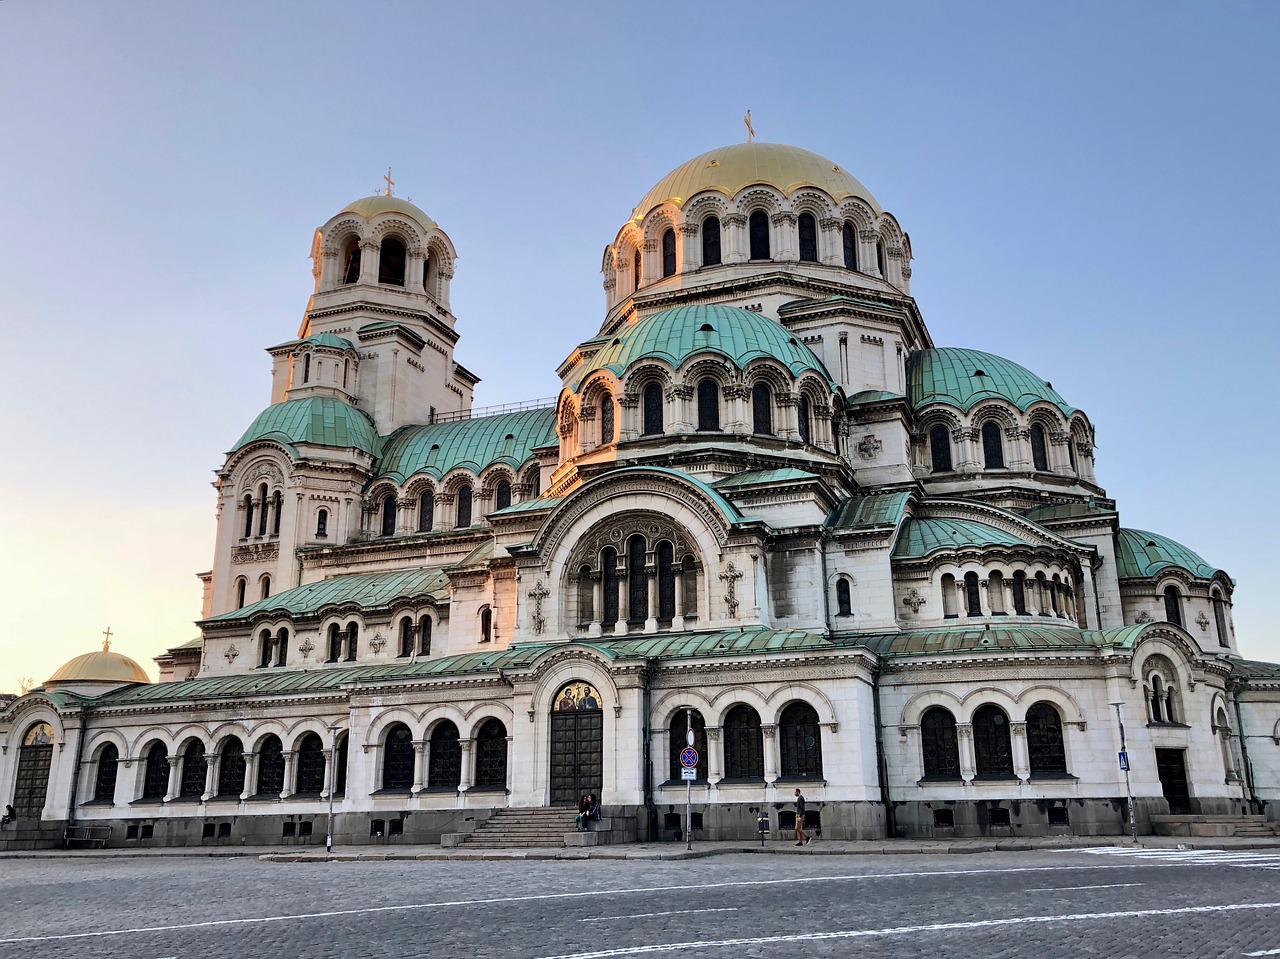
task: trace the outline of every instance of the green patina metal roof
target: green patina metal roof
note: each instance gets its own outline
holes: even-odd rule
[[[341,349],[354,350],[355,346],[351,341],[332,333],[326,332],[313,335],[305,338],[301,342],[311,343],[318,346],[330,347]]]
[[[273,405],[261,412],[232,448],[234,452],[257,440],[272,440],[291,447],[297,444],[308,444],[347,449],[357,449],[376,456],[380,441],[369,415],[342,401],[328,396],[311,396]]]
[[[1116,554],[1119,579],[1153,577],[1162,569],[1172,566],[1180,568],[1198,577],[1209,579],[1218,571],[1208,564],[1196,553],[1179,543],[1165,536],[1138,529],[1121,528],[1118,532]]]
[[[1052,504],[1031,509],[1022,514],[1028,519],[1037,523],[1050,520],[1074,518],[1093,516],[1111,516],[1115,514],[1115,509],[1101,507],[1091,500]]]
[[[552,509],[562,501],[565,497],[540,497],[524,501],[486,515],[493,516],[506,516],[520,513]]]
[[[1245,660],[1232,657],[1220,656],[1219,661],[1229,664],[1233,675],[1238,678],[1260,680],[1272,682],[1280,681],[1280,664],[1260,661]]]
[[[644,465],[618,468],[593,479],[588,485],[604,481],[614,480],[630,474],[655,473],[674,478],[698,488],[708,496],[732,523],[744,521],[744,516],[720,491],[703,481],[686,473],[665,467]]]
[[[366,610],[385,607],[398,598],[427,595],[439,600],[448,599],[448,580],[441,568],[423,568],[338,576],[293,588],[241,608],[209,618],[206,622],[222,622],[246,619],[260,612],[270,612],[297,616],[314,613],[326,607],[353,603]]]
[[[803,480],[814,480],[821,479],[817,475],[806,471],[791,467],[757,471],[746,471],[717,481],[712,485],[719,490]]]
[[[517,470],[528,460],[533,450],[556,442],[556,413],[554,408],[549,407],[421,426],[404,427],[383,440],[384,452],[378,466],[378,477],[389,477],[401,482],[418,473],[425,473],[440,479],[455,468],[466,468],[477,474],[495,463],[504,463]]]
[[[908,391],[912,406],[917,409],[935,403],[946,403],[967,412],[985,399],[1004,398],[1024,411],[1035,403],[1043,400],[1053,403],[1068,417],[1075,411],[1047,382],[1013,361],[980,351],[956,348],[937,348],[913,352],[908,359]]]
[[[1055,649],[1100,649],[1106,647],[1131,647],[1137,635],[1152,624],[1121,627],[1104,631],[1078,629],[1066,626],[1029,624],[989,628],[963,628],[924,630],[873,636],[856,636],[843,639],[845,643],[865,646],[882,657],[902,657],[970,652],[986,652]]]
[[[827,520],[827,527],[834,530],[849,530],[896,526],[901,519],[911,495],[910,491],[899,491],[847,498]]]
[[[1015,546],[1030,545],[1027,541],[1015,535],[976,521],[945,518],[919,518],[913,517],[908,519],[900,533],[892,555],[899,559],[923,558],[935,552],[973,546],[979,547],[1001,545]]]
[[[864,390],[856,393],[849,397],[848,405],[855,405],[894,400],[901,400],[907,398],[902,394],[877,390]]]
[[[771,357],[784,364],[794,376],[808,369],[820,373],[833,390],[835,385],[822,363],[810,349],[779,323],[758,313],[739,308],[720,305],[692,305],[664,310],[638,321],[621,331],[586,363],[574,390],[593,372],[606,368],[618,376],[642,359],[657,358],[677,367],[692,356],[711,353],[723,356],[740,368],[756,358]]]

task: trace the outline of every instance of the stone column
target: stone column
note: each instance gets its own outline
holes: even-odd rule
[[[1026,722],[1011,722],[1010,725],[1014,772],[1019,779],[1025,782],[1030,778],[1029,752],[1026,726]]]
[[[643,241],[642,264],[642,274],[640,279],[641,285],[652,282],[661,277],[659,245],[657,240],[653,238],[647,238]]]
[[[201,798],[201,802],[206,802],[212,798],[216,793],[217,785],[216,779],[220,758],[220,753],[214,752],[206,755],[206,775],[204,791]]]
[[[372,238],[365,238],[360,241],[361,254],[360,273],[358,282],[364,284],[377,284],[379,261],[379,242]]]
[[[620,636],[626,635],[627,629],[629,591],[627,587],[627,578],[619,574],[616,578],[615,588],[617,592],[617,598],[618,620],[614,623],[613,630],[614,634]]]
[[[647,616],[644,626],[645,633],[656,633],[658,623],[657,619],[658,605],[657,571],[655,566],[647,566],[645,570],[647,585],[647,594],[648,603]]]
[[[256,786],[259,753],[255,752],[246,752],[244,756],[245,760],[245,776],[240,798],[242,802],[250,798],[254,793]]]
[[[764,776],[766,783],[771,784],[779,777],[779,754],[777,738],[777,726],[773,724],[762,724],[763,744]]]
[[[603,636],[603,626],[602,619],[604,606],[603,585],[603,577],[602,573],[593,576],[592,589],[592,613],[589,630],[589,635],[593,637]]]
[[[972,736],[972,724],[964,723],[956,726],[961,777],[969,784],[976,774],[976,767]]]
[[[684,572],[682,566],[678,566],[673,569],[674,579],[674,615],[672,621],[672,630],[681,632],[684,628]]]
[[[770,218],[772,228],[770,241],[771,260],[782,262],[795,262],[799,260],[798,247],[797,214],[785,211],[773,214]]]
[[[413,782],[411,790],[412,794],[416,796],[425,789],[429,744],[429,740],[413,740],[414,760]]]
[[[843,242],[842,231],[843,221],[837,218],[826,217],[821,219],[818,224],[819,261],[825,265],[843,267]]]
[[[396,529],[397,535],[404,535],[415,531],[416,519],[415,501],[409,497],[397,501]]]
[[[283,751],[282,755],[284,762],[284,774],[280,799],[286,799],[293,793],[295,761],[296,754],[292,751]]]
[[[697,270],[701,264],[701,259],[699,249],[700,245],[698,241],[700,229],[698,224],[687,222],[679,225],[677,232],[680,236],[681,244],[681,272],[687,273]]]
[[[779,414],[779,421],[776,425],[776,431],[779,437],[794,442],[799,442],[798,417],[798,394],[787,392],[779,392],[776,398]]]
[[[709,782],[714,784],[724,777],[724,756],[721,735],[721,727],[713,727],[709,726],[705,728],[707,744]]]
[[[724,263],[739,263],[744,262],[748,259],[747,216],[737,213],[731,213],[721,218],[722,230],[722,259]]]
[[[406,261],[405,289],[415,291],[423,290],[424,276],[424,268],[426,260],[426,253],[419,247],[414,247],[407,252]]]
[[[333,246],[324,246],[322,254],[320,291],[327,291],[335,289],[339,284],[339,273],[341,269],[340,260],[340,248]]]
[[[879,276],[878,265],[878,259],[876,255],[876,243],[879,236],[874,230],[868,229],[859,230],[859,245],[858,254],[859,272],[872,276]]]
[[[459,792],[464,793],[474,785],[474,747],[475,739],[467,738],[459,741],[461,751],[460,778]]]
[[[171,801],[177,797],[180,789],[180,771],[181,755],[170,755],[167,760],[169,765],[169,773],[166,794],[163,801],[167,802]]]
[[[747,402],[750,396],[750,389],[742,384],[734,384],[723,388],[723,395],[726,402],[726,421],[724,428],[726,432],[738,435],[750,435],[753,425],[748,421],[747,410]]]

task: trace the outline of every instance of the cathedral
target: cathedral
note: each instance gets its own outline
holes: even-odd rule
[[[109,647],[74,658],[40,686],[0,708],[0,846],[267,844],[588,844],[641,840],[782,838],[794,822],[794,790],[806,794],[808,830],[828,839],[1270,831],[1280,793],[1280,666],[1241,658],[1232,623],[1232,577],[1167,535],[1126,527],[1095,471],[1094,422],[1039,374],[995,354],[935,345],[911,290],[913,247],[903,225],[841,164],[793,146],[748,141],[708,152],[678,166],[646,192],[602,251],[604,314],[597,330],[567,331],[556,398],[481,410],[472,405],[479,376],[453,358],[465,325],[450,309],[457,251],[442,225],[390,190],[345,206],[316,230],[311,247],[314,288],[296,336],[271,345],[270,402],[233,442],[216,476],[216,535],[197,638],[159,654],[159,681]],[[601,818],[578,833],[573,816],[583,795],[599,797]]]

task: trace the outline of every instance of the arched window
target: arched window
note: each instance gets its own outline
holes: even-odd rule
[[[1152,722],[1160,723],[1164,721],[1165,694],[1164,685],[1159,675],[1155,675],[1150,678],[1150,691],[1151,695],[1149,707],[1150,718]]]
[[[882,241],[876,240],[876,254],[878,273],[881,278],[886,278],[887,274],[885,264],[885,260],[884,249]]]
[[[437,724],[431,735],[429,745],[427,787],[434,789],[457,789],[461,782],[461,749],[458,729],[452,721],[444,720]]]
[[[408,657],[413,655],[415,646],[414,641],[414,627],[412,619],[407,616],[400,619],[399,630],[399,657]]]
[[[1049,596],[1049,584],[1044,572],[1036,572],[1035,578],[1037,597],[1038,614],[1044,616],[1050,615],[1048,602]]]
[[[435,296],[435,286],[438,275],[438,267],[437,258],[428,253],[424,258],[423,267],[423,290],[430,296]]]
[[[497,484],[495,498],[495,508],[500,510],[511,506],[512,494],[512,487],[510,482],[504,479]]]
[[[964,577],[966,605],[966,614],[970,617],[977,617],[982,615],[979,578],[976,572],[969,571]]]
[[[929,435],[931,455],[931,469],[933,473],[948,472],[953,470],[950,440],[950,432],[946,425],[938,424],[931,428]]]
[[[345,242],[343,258],[344,264],[342,284],[353,284],[359,281],[361,270],[361,247],[358,238],[352,237]]]
[[[473,494],[470,486],[464,486],[458,489],[456,496],[456,517],[455,526],[460,529],[469,528],[472,524],[472,506]]]
[[[270,666],[272,662],[274,649],[274,639],[269,629],[263,629],[259,635],[260,653],[259,667],[265,667]]]
[[[1056,708],[1048,702],[1038,702],[1027,711],[1026,726],[1031,776],[1063,776],[1068,774],[1061,718]]]
[[[312,357],[310,353],[306,353],[304,356],[303,367],[303,375],[302,380],[303,384],[309,383]]]
[[[163,800],[167,794],[170,769],[167,746],[160,742],[154,742],[147,752],[144,773],[142,800]]]
[[[392,536],[396,533],[397,510],[397,497],[393,493],[383,496],[381,507],[381,536]]]
[[[725,760],[725,778],[732,780],[763,779],[764,774],[763,755],[763,737],[759,715],[751,706],[740,704],[731,709],[723,721]]]
[[[1000,425],[994,421],[987,421],[981,428],[981,434],[985,469],[1005,468]]]
[[[800,395],[797,406],[797,421],[799,437],[802,442],[807,444],[811,442],[811,426],[810,403],[807,396]]]
[[[113,743],[107,743],[100,752],[97,763],[93,801],[98,803],[113,804],[118,772],[119,754],[118,749]]]
[[[992,615],[1008,615],[1005,609],[1004,576],[1000,571],[991,571],[988,575],[988,581],[987,596]]]
[[[643,435],[657,435],[663,433],[663,393],[661,385],[655,382],[651,382],[644,387],[642,395],[642,415],[643,419],[642,430]]]
[[[246,538],[251,536],[253,531],[253,526],[255,506],[253,498],[251,494],[246,494],[244,498],[244,504],[245,524],[243,534]]]
[[[601,437],[600,441],[602,445],[612,444],[615,440],[615,407],[612,397],[607,394],[603,394],[600,401],[601,419]]]
[[[495,718],[489,718],[482,723],[475,737],[475,788],[505,788],[507,784],[507,731],[503,723]]]
[[[663,233],[661,241],[662,255],[662,276],[665,278],[676,274],[676,238],[674,230],[668,229]]]
[[[658,601],[658,620],[668,624],[676,615],[674,552],[673,545],[668,541],[658,542],[656,550]]]
[[[287,660],[288,640],[289,636],[287,628],[280,628],[277,634],[275,642],[276,650],[276,659],[274,665],[278,667],[286,664]]]
[[[266,536],[268,517],[268,489],[266,484],[261,484],[259,488],[257,500],[259,505],[257,536]]]
[[[959,762],[957,732],[954,716],[946,708],[934,706],[927,710],[922,717],[920,727],[923,764],[925,778],[932,779],[959,780],[961,776]]]
[[[179,796],[185,798],[198,798],[203,795],[207,774],[208,765],[205,747],[201,741],[192,739],[187,745],[182,754]]]
[[[1050,599],[1052,612],[1056,616],[1061,616],[1062,612],[1059,603],[1059,596],[1061,588],[1060,576],[1055,573],[1050,582]]]
[[[696,561],[692,555],[687,554],[682,558],[680,573],[683,580],[682,593],[683,607],[681,613],[687,620],[697,616],[697,576]]]
[[[702,266],[720,265],[722,261],[721,248],[721,225],[717,216],[709,216],[703,222],[701,228],[702,254]]]
[[[243,793],[245,786],[246,765],[243,746],[239,738],[232,736],[223,741],[220,750],[218,777],[216,794],[221,797],[239,796]]]
[[[346,661],[355,661],[357,657],[358,647],[359,625],[354,621],[348,624],[346,632]]]
[[[247,580],[243,577],[239,577],[236,582],[236,609],[243,608],[246,603]]]
[[[412,789],[414,776],[414,754],[413,737],[408,727],[401,723],[395,723],[388,731],[385,738],[382,777],[382,790],[403,791]]]
[[[756,383],[752,388],[752,399],[753,433],[760,435],[773,435],[772,407],[772,396],[771,391],[765,383]]]
[[[719,387],[715,380],[708,378],[700,381],[697,386],[697,429],[701,431],[714,431],[720,429],[719,401]]]
[[[328,509],[322,508],[317,513],[317,520],[315,534],[316,538],[323,538],[327,537],[327,529],[329,514]]]
[[[754,260],[770,260],[770,240],[768,215],[764,211],[757,210],[750,215],[748,224],[749,236],[749,259]]]
[[[611,626],[619,620],[619,580],[617,566],[618,553],[611,547],[607,547],[602,550],[601,557],[603,604],[602,623]]]
[[[793,702],[784,709],[780,717],[778,733],[780,743],[781,775],[786,778],[806,778],[821,779],[823,774],[820,726],[817,713],[807,702]]]
[[[434,518],[434,492],[428,489],[420,495],[418,507],[418,532],[432,531]]]
[[[487,643],[491,641],[492,637],[492,630],[493,616],[491,607],[485,605],[480,611],[480,627],[481,637],[480,642]]]
[[[627,551],[628,595],[628,624],[642,624],[648,616],[648,579],[645,567],[647,549],[644,537],[637,535],[629,539]]]
[[[642,258],[641,251],[637,249],[634,254],[633,259],[634,290],[638,291],[641,285],[642,277]]]
[[[1033,468],[1038,471],[1049,471],[1045,431],[1039,424],[1033,424],[1030,429],[1030,440],[1032,452]]]
[[[305,735],[297,746],[297,768],[295,786],[295,793],[305,795],[318,795],[325,790],[326,768],[326,759],[324,745],[319,735],[313,732]]]
[[[1078,472],[1075,447],[1074,437],[1068,438],[1067,448],[1070,466],[1073,472]]]
[[[429,655],[431,651],[432,631],[433,624],[430,617],[425,615],[420,618],[418,626],[419,642],[419,647],[418,651],[420,656],[425,656]]]
[[[338,624],[334,623],[329,626],[328,633],[328,653],[327,662],[336,662],[341,658],[342,650],[343,637]]]
[[[344,795],[346,786],[349,751],[349,735],[344,733],[338,739],[337,754],[335,765],[335,777],[334,794],[338,796]]]
[[[857,230],[851,222],[845,221],[842,227],[842,242],[843,260],[845,268],[852,271],[858,270],[857,244]]]
[[[271,579],[270,575],[264,575],[261,579],[261,599],[268,599],[271,595]]]
[[[699,711],[682,708],[673,713],[669,725],[669,780],[678,782],[681,778],[683,766],[680,760],[681,754],[688,744],[687,734],[690,727],[694,733],[694,747],[698,752],[698,762],[696,768],[697,781],[705,781],[707,777],[706,747],[707,743],[704,718]],[[693,716],[690,722],[690,712]]]
[[[958,601],[956,577],[952,574],[946,573],[941,576],[941,584],[944,618],[958,618]]]
[[[817,226],[815,218],[812,213],[802,212],[798,218],[799,248],[799,257],[802,262],[818,262],[817,239]]]
[[[837,580],[836,589],[837,597],[838,615],[843,616],[847,616],[851,615],[851,593],[849,580],[845,577],[841,577]]]
[[[387,236],[382,239],[379,260],[379,276],[377,281],[381,284],[394,285],[403,287],[405,283],[406,249],[405,243],[400,238]]]
[[[284,746],[275,734],[264,737],[257,748],[257,794],[264,796],[277,796],[284,792]]]
[[[1183,626],[1181,596],[1176,586],[1170,585],[1163,590],[1165,617],[1166,621],[1180,627]]]
[[[1025,571],[1019,570],[1014,572],[1013,577],[1013,594],[1014,610],[1017,615],[1028,615],[1028,610],[1026,602],[1026,576]]]
[[[1225,610],[1226,604],[1221,594],[1215,589],[1211,594],[1211,602],[1213,610],[1215,626],[1218,642],[1221,647],[1229,647],[1229,637],[1227,621]]]
[[[283,496],[281,491],[276,491],[273,496],[272,501],[272,536],[280,536],[281,517],[283,506]]]
[[[972,724],[974,743],[976,772],[978,777],[1006,778],[1014,776],[1010,729],[1007,716],[998,706],[984,705],[974,713]]]

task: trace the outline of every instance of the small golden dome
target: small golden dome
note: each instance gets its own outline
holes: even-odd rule
[[[63,665],[46,681],[46,685],[78,683],[151,683],[147,673],[136,661],[124,655],[105,649],[77,656]]]
[[[347,205],[338,213],[354,213],[369,221],[376,216],[387,213],[399,213],[414,219],[428,229],[436,228],[437,224],[422,210],[414,204],[401,197],[383,195],[379,194],[362,198]]]

